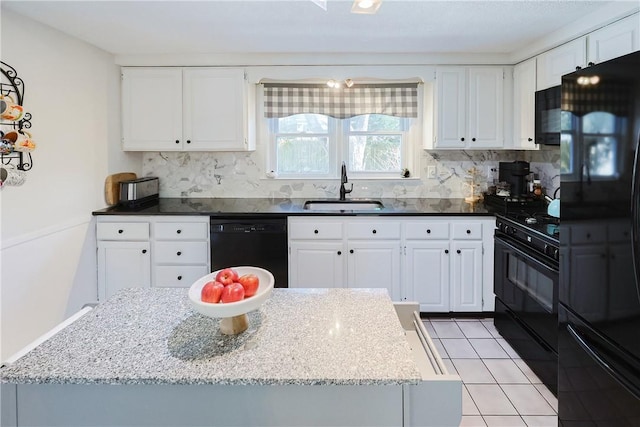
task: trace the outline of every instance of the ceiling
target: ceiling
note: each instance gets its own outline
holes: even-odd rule
[[[351,0],[328,0],[326,11],[310,0],[250,1],[237,0],[207,1],[15,1],[1,0],[1,7],[34,19],[117,55],[263,53],[511,53],[568,24],[607,5],[608,1],[557,0],[553,1],[477,1],[384,0],[376,15],[350,14]]]

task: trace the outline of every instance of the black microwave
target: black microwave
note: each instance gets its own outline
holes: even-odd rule
[[[535,140],[536,144],[551,145],[560,145],[561,117],[561,86],[556,86],[535,92]]]

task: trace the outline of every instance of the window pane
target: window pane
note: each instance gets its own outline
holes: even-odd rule
[[[560,161],[560,170],[561,174],[570,174],[574,172],[573,159],[574,155],[573,150],[573,134],[569,133],[561,132],[561,148],[560,152],[561,156]]]
[[[277,133],[327,133],[328,129],[328,116],[317,114],[300,114],[277,119]]]
[[[568,131],[573,130],[573,115],[569,112],[565,111],[561,111],[560,120],[561,118],[561,131]]]
[[[399,117],[395,117],[386,115],[374,114],[367,114],[354,117],[349,120],[349,127],[350,131],[374,132],[377,131],[401,131],[403,119]]]
[[[329,173],[329,139],[326,137],[290,137],[280,136],[276,138],[277,150],[277,172],[281,174],[325,174]]]
[[[585,137],[585,147],[588,169],[583,172],[591,176],[610,177],[616,175],[616,161],[615,156],[617,143],[615,138],[611,137]]]
[[[615,128],[616,116],[610,113],[604,112],[592,112],[584,116],[582,120],[583,133],[606,134],[610,134],[615,132]]]
[[[353,136],[349,136],[349,170],[356,172],[400,172],[402,162],[401,155],[401,145],[402,139],[400,135],[371,135]]]

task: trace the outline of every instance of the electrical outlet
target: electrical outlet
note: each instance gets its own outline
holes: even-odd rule
[[[430,166],[428,166],[427,171],[427,178],[430,179],[436,179],[437,177],[437,173],[436,166],[434,165]]]
[[[487,176],[487,180],[489,183],[493,183],[497,178],[497,168],[494,166],[487,166],[486,174]]]

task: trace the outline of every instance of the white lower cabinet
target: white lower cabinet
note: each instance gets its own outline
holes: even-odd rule
[[[341,240],[335,241],[301,241],[290,241],[289,248],[289,287],[338,288],[344,286],[344,260],[346,256],[344,244]]]
[[[485,247],[492,245],[494,222],[493,218],[458,219],[453,217],[436,217],[426,220],[405,217],[343,218],[337,217],[289,217],[289,267],[290,287],[319,287],[386,288],[394,301],[408,300],[419,302],[421,312],[473,312],[494,310],[490,300],[493,293],[493,262],[492,251],[485,251]]]
[[[348,288],[387,288],[393,301],[399,301],[401,297],[400,286],[400,239],[393,241],[348,241],[347,268],[348,277],[347,284]]]
[[[483,266],[483,245],[482,241],[453,241],[451,255],[451,271],[450,278],[451,298],[450,311],[459,312],[474,312],[483,310],[482,280]]]
[[[450,250],[448,241],[410,241],[406,243],[405,275],[404,280],[405,286],[404,299],[419,302],[421,312],[448,312],[450,307]]]
[[[289,287],[314,287],[329,288],[338,287],[361,288],[387,288],[393,300],[400,300],[400,222],[359,218],[344,219],[337,217],[289,217]]]
[[[189,287],[194,281],[210,272],[209,225],[209,217],[161,216],[99,216],[97,221],[98,291],[99,300],[104,301],[122,288],[135,287]]]
[[[148,241],[98,241],[97,249],[98,263],[98,294],[99,300],[103,301],[109,298],[120,289],[136,287],[149,287],[151,282],[151,266],[150,245]]]

